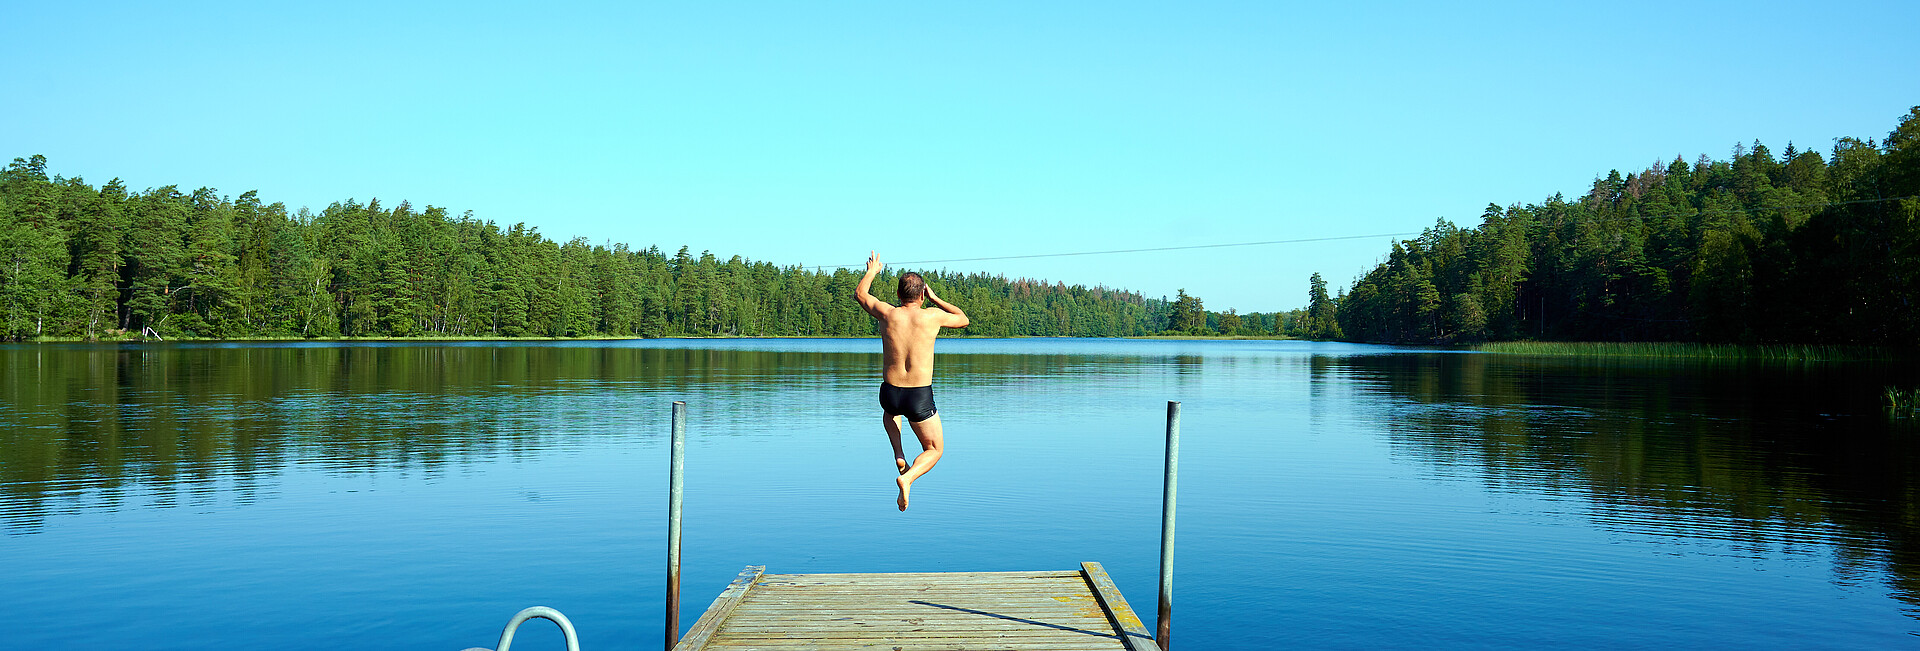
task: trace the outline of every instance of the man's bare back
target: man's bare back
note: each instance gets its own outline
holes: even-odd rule
[[[932,399],[932,383],[934,344],[939,328],[965,328],[970,322],[963,311],[937,297],[918,274],[910,273],[902,275],[898,294],[902,304],[894,307],[871,296],[871,284],[882,267],[876,253],[870,253],[866,273],[859,283],[856,298],[864,310],[880,321],[883,350],[883,381],[880,394],[884,424],[895,452],[899,510],[906,511],[911,484],[934,466],[942,455],[942,427]],[[900,417],[906,417],[924,449],[909,465],[901,445]],[[930,300],[936,307],[923,307],[924,302]]]
[[[885,306],[883,315],[878,317],[882,322],[881,335],[883,346],[883,376],[885,381],[896,386],[909,387],[926,386],[932,384],[934,344],[938,330],[949,323],[952,315],[938,308],[919,308],[911,306]]]

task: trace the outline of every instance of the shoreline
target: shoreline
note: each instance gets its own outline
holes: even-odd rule
[[[1493,354],[1569,357],[1803,361],[1882,361],[1920,358],[1920,351],[1878,346],[1806,344],[1738,344],[1678,342],[1565,342],[1523,340],[1464,344],[1430,344],[1426,346]],[[40,337],[0,343],[33,344],[82,343],[104,344],[233,343],[275,343],[298,342],[333,343],[394,342],[542,342],[658,340],[826,339],[878,339],[878,335],[828,336],[792,335],[679,335],[647,338],[599,335],[574,337],[441,336],[397,337],[241,337],[235,338],[185,337],[159,340],[134,337],[120,338]],[[1341,342],[1337,340],[1316,340],[1280,335],[1198,335],[1181,334],[1113,337],[950,335],[940,339],[1093,339],[1155,341],[1318,341],[1394,346],[1415,345],[1374,342]]]
[[[264,336],[227,338],[205,337],[180,337],[167,339],[56,337],[38,337],[0,343],[126,343],[229,342],[236,343],[259,342],[394,342],[417,341],[604,341],[650,340],[823,339],[878,339],[878,335],[826,336],[794,335],[680,335],[656,337],[600,336],[559,337],[457,336],[379,337],[276,337]],[[1261,335],[1205,336],[1193,335],[1147,335],[1115,337],[1049,336],[1015,335],[1011,336],[960,335],[943,335],[939,339],[1101,339],[1124,340],[1306,340],[1287,336]]]

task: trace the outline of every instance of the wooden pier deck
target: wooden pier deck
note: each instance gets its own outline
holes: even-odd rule
[[[820,649],[940,650],[1159,651],[1151,636],[1099,563],[1088,562],[1073,571],[847,574],[766,574],[763,566],[749,566],[711,605],[674,649],[678,651],[761,649],[773,650]]]

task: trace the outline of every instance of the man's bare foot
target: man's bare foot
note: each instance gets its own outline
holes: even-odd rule
[[[897,504],[900,511],[904,511],[908,509],[908,504],[911,482],[903,476],[896,479],[896,482],[899,492],[897,500]]]
[[[899,474],[905,475],[909,467],[908,462],[903,458],[896,457],[896,463]]]

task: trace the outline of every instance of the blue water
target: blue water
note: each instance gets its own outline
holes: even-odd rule
[[[877,340],[857,339],[351,344],[0,345],[0,560],[0,612],[18,613],[0,634],[1,648],[460,648],[492,645],[507,617],[530,604],[557,607],[578,626],[585,649],[661,648],[664,584],[669,402],[689,402],[683,628],[747,564],[779,573],[1068,569],[1100,561],[1149,623],[1155,599],[1166,401],[1183,402],[1174,635],[1181,648],[1883,648],[1916,645],[1911,429],[1874,408],[1880,385],[1917,379],[1901,366],[1588,362],[1341,344],[1260,341],[942,340],[935,384],[948,450],[903,514],[894,509],[892,456],[875,407]],[[538,621],[524,629],[514,648],[560,648],[559,634]]]

